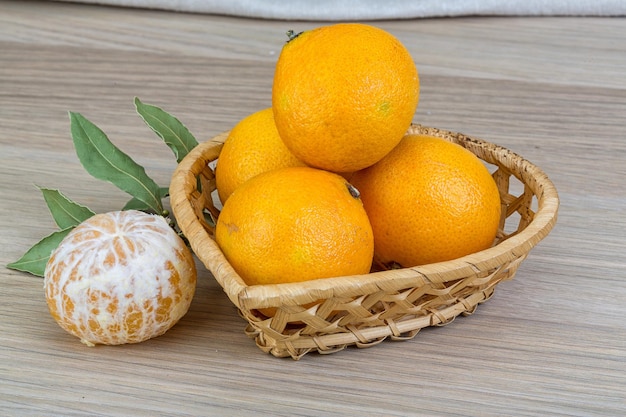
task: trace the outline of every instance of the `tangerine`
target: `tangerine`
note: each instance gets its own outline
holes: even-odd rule
[[[407,267],[453,259],[488,248],[493,244],[499,225],[501,213],[501,204],[497,185],[486,167],[479,158],[468,150],[459,145],[440,138],[423,135],[406,135],[395,149],[376,164],[354,174],[350,180],[360,190],[362,200],[371,222],[375,238],[375,258],[377,263],[390,267],[396,265]]]
[[[372,230],[366,213],[355,189],[340,175],[308,167],[289,167],[262,173],[242,184],[225,203],[217,221],[215,236],[217,242],[227,259],[234,269],[248,285],[293,282],[344,275],[354,275],[368,273],[371,267],[374,245]]]
[[[279,168],[293,166],[304,166],[305,164],[293,155],[284,144],[279,135],[275,125],[273,113],[270,107],[250,115],[241,120],[230,132],[220,152],[215,171],[216,186],[220,200],[223,204],[237,187],[247,180],[263,172]]]
[[[151,215],[138,211],[129,210],[97,214],[86,220],[72,230],[52,253],[45,269],[44,278],[45,296],[51,315],[60,326],[89,346],[97,344],[115,345],[140,342],[163,334],[186,314],[194,295],[196,283],[196,268],[191,252],[162,216]]]
[[[291,152],[308,165],[339,173],[355,171],[374,164],[397,145],[410,125],[418,104],[419,94],[419,81],[417,69],[409,52],[397,38],[380,28],[360,23],[339,23],[303,32],[291,38],[282,49],[277,61],[273,82],[272,103],[276,125],[282,139]]]

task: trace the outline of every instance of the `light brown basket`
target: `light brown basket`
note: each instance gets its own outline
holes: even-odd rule
[[[213,239],[214,228],[210,219],[218,216],[219,212],[213,201],[215,186],[214,174],[209,164],[217,159],[228,132],[221,134],[191,151],[174,172],[170,188],[172,208],[175,218],[197,256],[208,268],[248,324],[244,332],[254,339],[259,348],[276,356],[298,359],[314,349],[321,353],[332,353],[351,345],[370,347],[386,339],[405,340],[413,338],[423,327],[445,325],[461,314],[468,315],[474,312],[478,304],[489,299],[500,281],[512,278],[531,249],[550,232],[556,222],[559,200],[555,186],[541,170],[522,157],[502,147],[461,134],[413,124],[408,132],[433,135],[462,145],[488,164],[500,191],[503,213],[495,245],[488,249],[454,260],[416,267],[375,272],[366,275],[337,277],[297,283],[248,286],[233,269]],[[265,317],[258,309],[277,308],[273,318]]]

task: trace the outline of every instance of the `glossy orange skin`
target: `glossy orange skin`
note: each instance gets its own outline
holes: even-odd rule
[[[369,272],[372,262],[374,240],[369,220],[360,200],[351,194],[350,186],[344,178],[336,174],[308,167],[292,167],[270,171],[256,176],[239,187],[225,203],[216,224],[216,240],[230,264],[248,285],[305,281],[336,276],[365,274]]]
[[[305,166],[305,164],[289,151],[278,134],[274,121],[273,113],[271,108],[266,108],[250,115],[241,120],[230,132],[220,153],[215,172],[216,180],[216,186],[220,200],[223,204],[237,187],[249,179],[261,173],[274,169],[293,166]]]
[[[493,244],[498,229],[501,213],[501,204],[497,185],[483,163],[473,154],[459,145],[438,138],[421,135],[407,135],[393,151],[378,163],[353,175],[350,181],[360,190],[362,200],[370,219],[375,237],[375,259],[383,265],[408,267],[454,259],[488,248]]]
[[[417,107],[419,98],[419,81],[417,69],[409,52],[398,39],[382,29],[360,23],[346,23],[320,27],[300,34],[285,44],[277,61],[273,83],[272,102],[277,129],[286,145],[298,158],[311,166],[339,173],[352,172],[372,165],[393,149],[409,127]]]

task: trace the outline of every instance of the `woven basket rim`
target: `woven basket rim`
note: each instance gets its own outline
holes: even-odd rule
[[[217,244],[197,218],[189,198],[192,192],[196,192],[197,176],[206,167],[207,163],[217,158],[229,132],[224,132],[194,148],[180,163],[174,172],[170,187],[170,196],[173,213],[179,226],[189,241],[195,254],[213,274],[235,306],[242,310],[290,305],[299,305],[333,297],[352,297],[384,287],[393,287],[399,289],[419,286],[425,282],[446,282],[495,268],[527,253],[552,230],[556,222],[559,203],[559,197],[555,186],[545,173],[538,167],[519,155],[503,147],[483,140],[450,131],[413,124],[407,134],[426,134],[445,138],[485,152],[480,158],[508,170],[536,195],[538,207],[532,220],[523,230],[490,248],[453,260],[414,267],[375,272],[362,275],[344,276],[292,283],[258,285],[248,286],[228,262]]]

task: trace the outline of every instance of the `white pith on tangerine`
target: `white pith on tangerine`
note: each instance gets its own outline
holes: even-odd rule
[[[191,252],[163,217],[132,210],[97,214],[73,229],[52,253],[44,273],[44,286],[47,303],[51,314],[62,328],[81,339],[87,345],[103,344],[112,345],[140,342],[163,334],[184,316],[188,310],[195,291],[196,281],[196,268]]]

